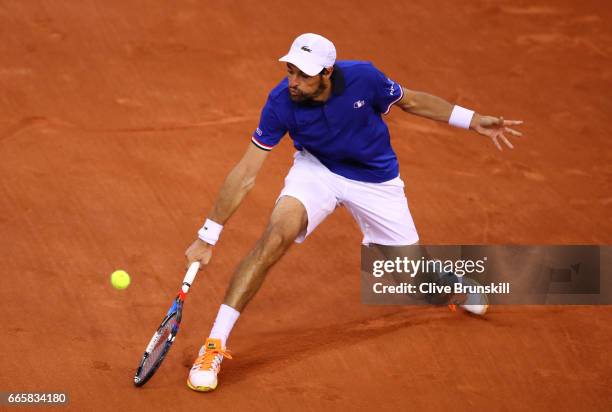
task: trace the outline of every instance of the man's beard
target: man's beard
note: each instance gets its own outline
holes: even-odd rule
[[[324,79],[320,79],[319,85],[315,91],[311,93],[306,94],[298,90],[298,95],[293,95],[288,91],[291,101],[302,104],[316,104],[321,103],[314,100],[314,99],[322,94],[326,90],[326,86],[323,80]]]

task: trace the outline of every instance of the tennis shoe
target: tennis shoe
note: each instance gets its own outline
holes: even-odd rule
[[[205,343],[200,349],[198,356],[191,368],[187,382],[187,386],[194,391],[205,392],[212,391],[217,387],[218,381],[217,376],[220,370],[221,364],[224,357],[231,359],[232,357],[230,352],[223,348],[220,339],[208,338]]]
[[[473,314],[479,315],[483,315],[487,312],[489,304],[486,294],[482,293],[468,293],[464,302],[460,306],[465,310]],[[473,279],[465,277],[462,277],[462,284],[472,286],[481,286],[478,282]]]

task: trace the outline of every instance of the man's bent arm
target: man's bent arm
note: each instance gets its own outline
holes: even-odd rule
[[[416,115],[443,122],[448,122],[455,106],[441,98],[424,92],[414,91],[403,88],[403,96],[396,104],[404,111]],[[482,135],[489,137],[499,150],[503,150],[500,141],[510,148],[514,147],[503,133],[507,133],[515,137],[519,137],[523,134],[509,127],[522,124],[523,122],[519,120],[506,120],[502,117],[484,116],[474,112],[469,125],[470,129]]]
[[[221,188],[211,212],[208,216],[208,218],[222,225],[229,219],[239,206],[247,194],[254,186],[256,176],[263,164],[269,152],[260,149],[249,143],[249,147],[242,158],[230,172],[227,176]]]

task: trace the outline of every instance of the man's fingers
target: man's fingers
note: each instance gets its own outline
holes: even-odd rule
[[[191,265],[193,263],[197,261],[201,261],[198,259],[194,259],[193,257],[187,256],[186,257],[185,264],[185,268],[188,269]]]
[[[518,136],[516,137],[522,136],[522,133],[513,129],[509,128],[510,127],[505,127],[504,130],[509,133],[513,135],[514,136]]]
[[[189,261],[188,261],[186,265],[186,270],[190,268],[188,267],[192,266],[190,265],[196,262],[200,262],[200,264],[198,270],[199,271],[203,269],[204,264],[201,259],[197,259]]]
[[[509,148],[513,149],[514,147],[508,139],[502,134],[500,134],[500,137]]]
[[[503,151],[502,147],[497,140],[497,137],[495,136],[491,136],[492,140],[496,146],[498,150]]]
[[[504,125],[507,126],[518,125],[523,124],[523,121],[521,120],[505,120]]]

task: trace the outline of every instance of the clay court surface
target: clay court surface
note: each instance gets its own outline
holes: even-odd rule
[[[293,150],[288,137],[272,152],[247,200],[228,224],[209,267],[199,275],[187,301],[181,332],[161,369],[143,389],[133,388],[132,377],[143,350],[174,296],[183,275],[183,252],[194,239],[226,174],[245,150],[268,92],[285,73],[279,58],[297,34],[313,30],[334,40],[340,59],[370,60],[405,87],[429,92],[483,113],[526,121],[514,151],[499,152],[483,137],[392,110],[388,120],[412,212],[424,244],[612,244],[612,39],[610,3],[602,1],[469,1],[459,7],[455,1],[366,2],[314,2],[88,1],[17,1],[0,3],[0,248],[3,330],[0,342],[0,391],[68,391],[71,410],[252,410],[610,410],[612,402],[612,307],[495,307],[483,320],[435,307],[364,306],[359,301],[359,229],[345,210],[339,209],[302,245],[294,248],[270,274],[261,291],[241,317],[229,342],[235,360],[225,361],[218,391],[208,394],[193,393],[185,385],[188,370],[214,319],[233,269],[262,232],[291,161]],[[133,284],[125,292],[112,289],[108,275],[118,267],[130,272]]]

